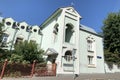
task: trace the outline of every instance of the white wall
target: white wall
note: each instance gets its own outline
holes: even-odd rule
[[[79,52],[80,56],[80,67],[79,65],[80,69],[80,73],[105,73],[104,68],[104,62],[103,49],[102,38],[95,35],[91,34],[87,32],[85,32],[81,30],[80,31],[80,46],[79,44],[80,48],[80,54]],[[95,50],[96,57],[95,55],[96,61],[96,66],[94,67],[88,67],[88,62],[87,55],[88,57],[87,43],[87,39],[86,38],[91,35],[95,40],[96,46],[95,44],[96,48],[96,52]],[[97,56],[101,56],[101,59],[98,59]]]
[[[11,49],[11,45],[13,45],[12,48],[13,49],[14,49],[14,45],[16,41],[17,37],[21,38],[24,40],[22,41],[28,40],[28,36],[29,38],[29,40],[33,40],[34,39],[38,45],[39,47],[41,40],[41,36],[38,32],[40,28],[38,27],[40,26],[33,26],[32,29],[37,29],[37,32],[32,31],[30,35],[29,36],[29,32],[26,31],[26,30],[29,25],[25,22],[20,22],[19,25],[17,23],[19,23],[15,21],[11,18],[5,18],[3,24],[4,22],[3,30],[5,30],[4,34],[5,33],[9,35],[7,42],[7,46],[9,47],[5,47],[2,49],[9,49],[10,50]],[[16,24],[16,27],[19,29],[17,30],[14,28],[12,28],[14,22],[16,22],[17,26]],[[11,25],[7,25],[6,22],[11,22]],[[21,28],[21,26],[24,26],[24,29]],[[13,44],[12,43],[13,40]]]

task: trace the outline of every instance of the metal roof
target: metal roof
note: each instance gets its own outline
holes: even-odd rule
[[[87,26],[80,24],[80,29],[87,31],[91,33],[97,34],[97,32],[93,29]]]
[[[58,55],[58,53],[55,49],[51,48],[48,48],[46,52],[45,51],[46,55]]]

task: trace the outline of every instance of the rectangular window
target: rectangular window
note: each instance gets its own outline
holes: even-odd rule
[[[94,52],[94,42],[91,40],[87,40],[87,48],[89,52]]]
[[[2,37],[2,42],[1,47],[6,47],[7,46],[7,42],[9,35],[4,33]]]
[[[18,38],[17,37],[16,42],[15,44],[19,44],[23,42],[23,38]]]
[[[3,34],[2,42],[6,43],[8,39],[9,35],[7,34]]]
[[[92,38],[88,37],[87,40],[87,44],[88,56],[87,55],[88,61],[88,67],[93,68],[97,67],[96,66],[96,53],[95,48],[96,50],[95,45],[95,40]],[[91,53],[92,53],[92,54],[91,55]]]
[[[94,62],[93,58],[95,57],[92,56],[88,56],[88,65],[93,65],[94,63],[92,62]]]
[[[88,67],[91,68],[95,68],[96,66],[95,60],[95,56],[88,55]]]

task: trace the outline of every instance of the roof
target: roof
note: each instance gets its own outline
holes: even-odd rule
[[[52,18],[53,20],[53,16],[55,16],[63,10],[60,8],[59,8],[55,11],[54,11],[52,15],[50,15],[40,26],[42,30],[44,28],[44,24],[45,26]]]
[[[58,55],[58,53],[55,49],[51,48],[48,48],[46,52],[46,55]]]
[[[55,11],[54,12],[50,17],[49,15],[49,19],[48,17],[40,26],[42,30],[44,28],[44,24],[45,25],[52,19],[57,15],[63,11],[64,9],[67,10],[69,9],[74,11],[77,15],[79,15],[80,18],[82,18],[76,10],[71,6],[67,7],[63,7],[59,8]]]
[[[98,33],[93,29],[87,26],[80,24],[80,29],[81,29],[88,32],[96,34]]]

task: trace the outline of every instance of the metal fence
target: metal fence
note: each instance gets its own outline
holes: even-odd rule
[[[4,63],[0,63],[0,74],[1,72],[0,76],[0,80],[5,76],[7,77],[11,76],[9,77],[20,77],[24,76],[33,77],[33,75],[36,76],[56,76],[56,64],[43,64],[37,63],[34,61],[33,60],[33,64],[26,64],[14,63],[10,64],[6,59]]]

